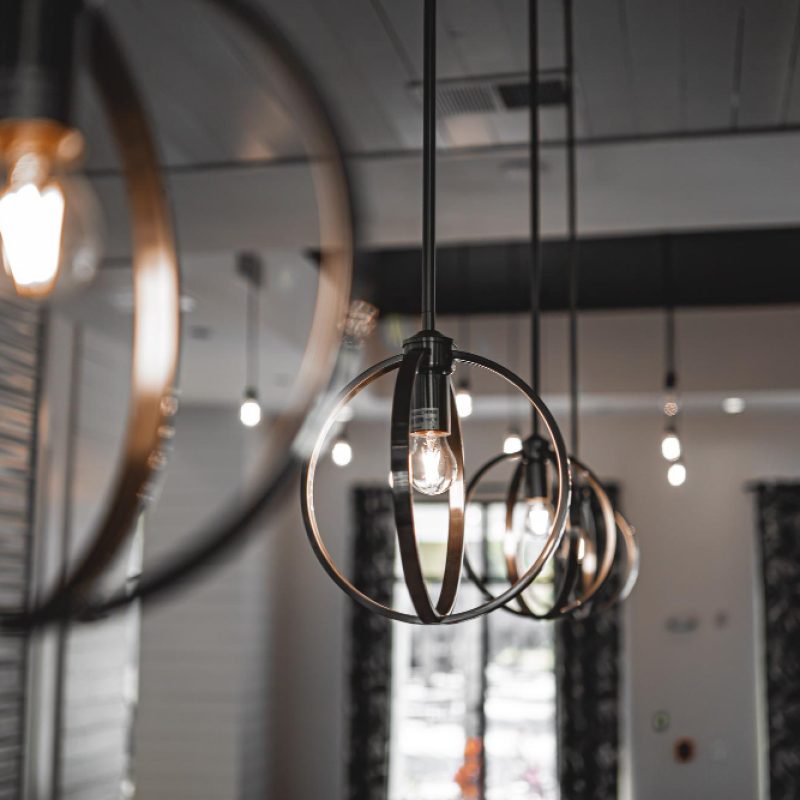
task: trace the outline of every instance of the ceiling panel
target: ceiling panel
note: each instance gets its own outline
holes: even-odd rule
[[[685,86],[685,124],[680,127],[685,129],[720,128],[729,127],[731,122],[731,101],[734,85],[734,73],[737,31],[740,4],[729,0],[707,0],[701,3],[682,0],[681,15],[683,71],[680,77]]]
[[[677,129],[681,127],[680,97],[681,40],[680,3],[655,0],[640,0],[627,5],[628,20],[630,27],[630,47],[636,114],[639,131],[643,133]]]
[[[585,2],[576,4],[574,18],[576,79],[580,91],[582,119],[582,132],[587,135],[600,136],[624,132],[636,132],[634,100],[626,55],[628,45],[621,19],[619,2]]]
[[[777,124],[781,122],[784,89],[786,85],[791,47],[797,35],[796,18],[800,9],[796,0],[773,0],[767,4],[760,0],[749,0],[746,6],[741,91],[740,125],[744,126]]]

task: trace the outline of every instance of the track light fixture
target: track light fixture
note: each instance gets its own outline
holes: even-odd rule
[[[516,598],[530,585],[559,545],[565,526],[569,501],[569,476],[564,444],[554,418],[535,392],[510,370],[486,358],[454,348],[453,340],[436,330],[435,192],[436,0],[424,0],[424,68],[422,330],[404,342],[403,352],[368,368],[340,392],[318,434],[309,460],[305,463],[301,497],[305,526],[313,550],[330,577],[352,598],[370,610],[396,620],[413,623],[453,623],[471,619],[495,609]],[[546,432],[557,478],[553,523],[542,546],[542,558],[519,575],[519,580],[501,595],[466,611],[454,612],[464,556],[464,469],[462,436],[451,375],[461,363],[485,369],[501,377],[524,396]],[[365,595],[343,575],[331,558],[320,533],[314,502],[315,471],[326,437],[342,408],[376,379],[397,370],[391,414],[391,480],[399,547],[404,577],[415,613],[409,614],[384,605]],[[448,494],[449,518],[446,562],[437,601],[431,599],[420,562],[413,513],[413,491],[428,495]]]

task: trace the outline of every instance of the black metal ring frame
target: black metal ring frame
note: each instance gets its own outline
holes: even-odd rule
[[[405,559],[404,572],[417,615],[405,613],[377,602],[363,593],[348,580],[335,564],[321,536],[314,507],[314,488],[316,469],[326,438],[341,409],[375,380],[395,370],[403,370],[404,379],[397,391],[402,397],[411,391],[407,376],[416,375],[420,360],[407,361],[409,354],[396,355],[374,365],[355,378],[337,395],[319,432],[309,458],[304,464],[301,486],[301,504],[307,535],[313,551],[329,576],[351,598],[369,610],[394,620],[414,624],[454,624],[472,619],[494,610],[513,600],[533,582],[560,544],[566,526],[570,497],[571,481],[565,445],[553,416],[541,400],[523,380],[506,368],[481,356],[456,350],[452,353],[454,361],[478,366],[499,376],[522,393],[540,417],[550,439],[558,477],[558,488],[553,526],[540,554],[516,584],[503,593],[472,609],[455,613],[439,613],[449,605],[449,592],[442,592],[439,610],[433,608],[423,578],[417,555],[410,563],[414,572],[409,585]],[[403,504],[400,521],[405,528],[402,534],[398,524],[401,547],[416,548],[413,527],[406,524],[406,510],[410,503],[409,451],[408,440],[409,422],[405,405],[392,420],[392,471],[395,495]],[[456,545],[448,546],[448,562],[457,550]],[[463,562],[462,557],[457,564],[459,575]],[[448,564],[451,575],[455,573],[455,566]],[[456,507],[465,501],[455,498]],[[403,485],[398,493],[398,483]]]
[[[515,615],[542,620],[563,618],[588,604],[606,582],[612,568],[616,548],[616,528],[613,509],[607,495],[600,482],[588,467],[576,459],[570,458],[570,471],[576,469],[595,495],[600,505],[606,533],[602,559],[598,564],[593,580],[580,596],[570,600],[580,574],[578,559],[579,540],[575,534],[569,536],[564,570],[561,574],[554,601],[546,612],[536,612],[521,593],[515,598],[520,608],[504,606],[504,610]],[[492,469],[504,462],[518,461],[506,497],[506,535],[512,535],[513,511],[518,501],[518,496],[524,464],[524,452],[499,454],[484,464],[475,474],[468,485],[465,500],[467,507],[480,482]],[[465,551],[464,565],[468,575],[485,597],[490,600],[496,598],[487,585],[487,580],[479,576],[471,562],[468,551]],[[514,586],[519,578],[516,564],[506,558],[509,582]],[[552,452],[547,451],[548,457],[552,459]]]
[[[320,232],[320,277],[311,330],[289,404],[290,411],[280,416],[263,454],[256,481],[244,498],[230,503],[205,526],[190,537],[191,544],[145,572],[134,586],[124,588],[105,598],[90,598],[86,586],[76,587],[70,581],[57,589],[51,601],[20,616],[6,618],[3,625],[28,628],[71,618],[86,621],[102,617],[135,601],[150,601],[175,591],[210,567],[220,555],[241,544],[257,518],[283,496],[307,452],[310,428],[317,427],[312,412],[320,393],[326,389],[333,371],[350,294],[355,240],[355,214],[351,185],[339,136],[332,117],[307,70],[272,20],[248,0],[203,0],[260,41],[275,67],[303,105],[304,123],[298,127],[306,145],[317,197]],[[99,11],[92,11],[92,71],[103,92],[117,134],[128,181],[134,180],[142,164],[130,161],[129,144],[121,134],[133,121],[137,134],[151,144],[153,159],[155,152],[138,92],[113,36]],[[131,532],[131,526],[118,529],[114,549],[106,548],[94,564],[93,575],[99,575]]]

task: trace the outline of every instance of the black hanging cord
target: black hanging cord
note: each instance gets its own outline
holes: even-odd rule
[[[256,389],[259,381],[258,336],[260,304],[260,294],[256,285],[248,283],[247,310],[247,384],[249,388]]]
[[[665,319],[665,389],[669,392],[674,391],[677,385],[677,380],[675,358],[675,318],[672,265],[672,244],[669,236],[664,236],[662,243],[662,261]]]
[[[260,258],[252,253],[241,253],[238,258],[237,269],[246,284],[247,292],[245,329],[246,345],[246,391],[256,391],[259,383],[259,341],[260,319],[260,291],[262,284],[262,264]]]
[[[424,37],[423,140],[423,252],[422,275],[422,330],[435,330],[436,277],[435,226],[435,177],[436,129],[436,0],[424,0]]]
[[[530,94],[529,117],[530,179],[530,238],[531,344],[531,386],[538,395],[540,389],[541,357],[540,349],[541,327],[541,272],[539,180],[539,130],[538,105],[538,0],[529,0],[528,6],[529,38],[529,76]],[[539,431],[539,417],[535,410],[532,410],[532,431],[535,436]]]
[[[576,157],[574,57],[573,48],[573,11],[572,0],[564,0],[564,38],[565,68],[568,93],[566,108],[566,128],[567,214],[567,226],[569,261],[569,332],[570,380],[571,454],[577,457],[579,445],[578,342],[579,261],[579,244],[577,234],[577,180]]]

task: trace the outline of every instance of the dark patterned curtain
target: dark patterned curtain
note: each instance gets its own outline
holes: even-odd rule
[[[607,611],[581,619],[570,619],[556,623],[558,714],[558,752],[561,795],[566,800],[617,800],[618,783],[620,648],[620,608],[616,606]],[[607,484],[606,488],[613,504],[617,507],[618,489]],[[615,569],[610,578],[609,589],[617,578]]]
[[[351,619],[350,728],[349,776],[348,797],[352,800],[385,800],[388,792],[391,693],[391,622],[354,604]],[[391,490],[383,489],[358,488],[353,491],[354,547],[352,558],[354,583],[365,593],[381,603],[392,604],[395,533]]]
[[[763,582],[769,748],[770,800],[796,800],[800,795],[800,484],[774,484],[757,486],[758,534]]]

